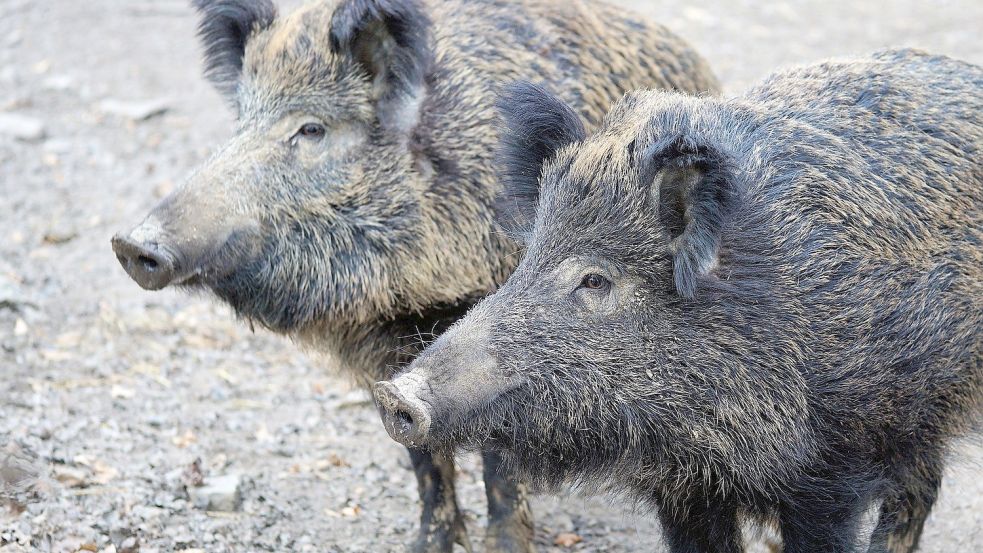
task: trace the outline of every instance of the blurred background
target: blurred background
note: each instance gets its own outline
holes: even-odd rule
[[[201,77],[194,15],[185,0],[0,0],[0,384],[0,551],[199,552],[279,551],[398,552],[415,534],[418,514],[416,485],[403,449],[388,439],[367,396],[335,376],[328,360],[307,356],[289,342],[241,324],[219,303],[173,292],[145,293],[126,277],[109,248],[110,236],[138,219],[230,134],[232,118],[220,98]],[[619,2],[669,26],[703,52],[731,95],[781,67],[894,46],[915,46],[983,65],[983,3],[979,0],[861,2],[844,0],[656,2]],[[535,500],[539,551],[661,552],[655,519],[608,499],[572,494]],[[961,444],[922,542],[924,553],[983,551],[983,449]],[[480,467],[472,456],[462,458],[458,492],[478,551],[484,525],[484,499]],[[282,12],[297,2],[280,2]]]

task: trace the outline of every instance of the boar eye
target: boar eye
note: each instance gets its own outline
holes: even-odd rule
[[[584,276],[580,286],[582,288],[592,290],[606,290],[610,288],[611,284],[610,280],[599,274],[591,273]]]
[[[316,123],[306,123],[297,131],[297,135],[305,137],[305,138],[318,139],[324,136],[327,131],[323,125]]]

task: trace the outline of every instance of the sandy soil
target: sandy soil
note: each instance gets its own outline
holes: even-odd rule
[[[402,449],[388,439],[367,399],[333,374],[329,361],[302,354],[294,345],[266,333],[250,331],[209,298],[142,291],[126,278],[109,249],[109,236],[137,219],[230,133],[232,120],[218,97],[201,78],[193,16],[184,1],[130,2],[107,0],[0,0],[0,116],[21,115],[22,140],[0,133],[0,481],[0,551],[297,551],[398,552],[414,533],[417,514],[415,484]],[[664,0],[629,4],[670,25],[704,52],[732,93],[782,66],[898,45],[918,46],[983,64],[983,4],[977,0],[867,2],[808,0],[785,2],[710,0],[684,7]],[[573,494],[535,500],[540,551],[662,552],[657,524],[644,513],[633,513],[609,499]],[[961,445],[925,534],[923,552],[983,551],[983,449]],[[467,455],[461,462],[459,493],[477,549],[484,524],[482,483],[475,459]],[[196,507],[195,481],[229,475],[238,482],[241,510],[225,513]],[[569,548],[553,545],[557,534],[575,532],[583,541]]]

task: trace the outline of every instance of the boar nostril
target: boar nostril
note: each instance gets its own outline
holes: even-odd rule
[[[414,421],[413,417],[408,413],[402,410],[395,410],[394,417],[402,424],[404,432],[413,427]]]
[[[154,259],[143,255],[137,257],[137,262],[141,264],[144,270],[149,272],[153,272],[157,270],[159,266],[158,262]]]
[[[374,388],[375,398],[387,430],[394,439],[408,446],[420,446],[428,440],[429,432],[431,425],[431,418],[425,406],[418,400],[409,399],[393,382],[379,382]]]

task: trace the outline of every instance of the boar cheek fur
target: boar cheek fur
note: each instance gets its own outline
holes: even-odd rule
[[[867,60],[832,62],[776,74],[738,100],[718,101],[651,92],[632,94],[616,105],[596,135],[560,150],[544,171],[536,220],[526,257],[505,286],[467,315],[496,321],[489,343],[504,369],[527,374],[528,384],[441,431],[440,442],[499,444],[520,471],[548,486],[570,479],[588,485],[609,485],[657,505],[664,521],[681,521],[692,533],[706,519],[740,512],[780,521],[787,548],[813,540],[829,550],[854,551],[855,519],[872,501],[885,500],[875,537],[894,551],[911,551],[937,492],[948,443],[978,425],[983,385],[983,69],[911,50],[882,52]],[[695,270],[693,282],[678,283],[669,233],[648,198],[643,168],[654,151],[665,151],[680,141],[711,148],[722,157],[734,196],[707,200],[723,208],[718,214],[714,263]],[[559,260],[587,253],[613,259],[642,282],[624,314],[584,321],[552,308],[540,283]],[[891,518],[906,514],[913,519],[895,528]],[[840,524],[826,534],[819,520]]]

